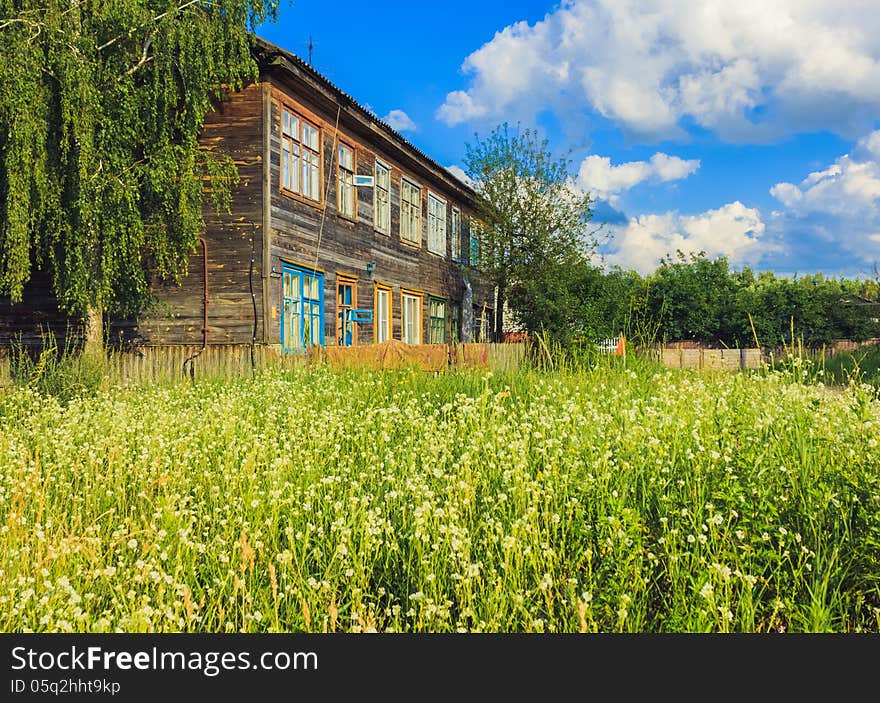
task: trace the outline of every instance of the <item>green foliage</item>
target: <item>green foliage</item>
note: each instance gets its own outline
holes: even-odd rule
[[[49,268],[61,306],[79,315],[90,307],[124,311],[136,309],[146,298],[150,271],[163,278],[180,280],[202,225],[202,201],[207,187],[217,208],[226,207],[238,174],[229,156],[199,148],[198,139],[205,116],[226,89],[236,90],[257,77],[249,29],[276,14],[277,0],[0,0],[0,193],[0,293],[18,302],[34,268]]]
[[[654,318],[662,323],[664,335],[670,339],[682,340],[689,339],[705,340],[717,337],[724,326],[732,304],[733,292],[726,259],[722,257],[711,261],[700,255],[685,256],[682,252],[678,252],[676,261],[663,259],[660,266],[651,278],[647,306]]]
[[[644,278],[633,272],[610,271],[599,274],[611,287],[597,285],[588,292],[594,296],[587,314],[591,319],[582,326],[595,329],[597,336],[612,336],[618,332],[599,332],[614,327],[609,321],[619,319],[621,304],[630,306],[623,328],[630,340],[640,344],[687,340],[731,347],[780,347],[798,344],[815,349],[842,339],[864,341],[880,335],[880,307],[875,282],[826,277],[821,274],[778,278],[771,272],[754,273],[751,269],[731,270],[725,256],[710,260],[702,253],[687,256],[679,252],[675,260],[663,260],[657,270]]]
[[[570,176],[570,161],[551,155],[547,140],[540,139],[534,129],[513,130],[505,123],[483,138],[475,134],[475,142],[466,146],[465,169],[474,182],[478,198],[480,224],[478,228],[480,241],[478,269],[497,289],[496,333],[500,334],[503,324],[504,304],[512,287],[518,286],[516,294],[509,299],[514,311],[528,330],[536,331],[540,323],[554,330],[568,329],[568,322],[552,316],[568,314],[559,309],[569,298],[568,283],[582,274],[585,255],[596,246],[589,238],[586,227],[590,215],[589,206],[590,198],[575,187]],[[536,315],[532,307],[540,308]]]
[[[576,254],[544,270],[534,268],[531,275],[510,285],[509,302],[518,322],[531,332],[540,331],[549,335],[550,339],[564,346],[594,342],[599,339],[617,336],[628,329],[633,321],[633,306],[643,283],[636,273],[615,269],[604,272],[593,265],[582,256]]]

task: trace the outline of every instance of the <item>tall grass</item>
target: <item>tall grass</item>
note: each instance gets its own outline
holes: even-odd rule
[[[62,403],[66,403],[76,397],[94,395],[107,382],[107,363],[104,355],[93,353],[84,353],[77,345],[73,344],[69,336],[65,338],[64,346],[60,346],[54,333],[50,331],[42,336],[40,346],[33,348],[23,345],[19,340],[11,348],[9,371],[12,382],[17,385],[31,388],[43,395],[53,396]]]
[[[829,377],[834,382],[845,385],[852,381],[871,384],[876,387],[880,387],[880,346],[874,345],[869,345],[851,352],[838,353],[826,360],[825,367]]]
[[[842,393],[800,383],[789,372],[702,374],[631,365],[632,356],[548,371],[525,367],[511,373],[335,372],[324,369],[271,370],[233,381],[208,380],[142,388],[108,389],[63,404],[26,386],[0,396],[0,627],[5,631],[227,631],[756,632],[880,632],[880,408],[870,388],[854,384]]]

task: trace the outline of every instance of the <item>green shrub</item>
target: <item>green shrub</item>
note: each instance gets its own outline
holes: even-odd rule
[[[19,341],[13,346],[10,361],[10,375],[14,385],[30,387],[41,394],[56,397],[63,405],[75,397],[95,395],[103,383],[106,376],[106,360],[103,355],[92,353],[84,353],[67,338],[63,348],[59,347],[55,335],[50,331],[42,336],[40,349],[36,351],[28,348]]]

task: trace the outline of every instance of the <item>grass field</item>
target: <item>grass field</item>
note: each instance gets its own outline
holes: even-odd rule
[[[610,362],[592,370],[550,373],[524,369],[509,373],[336,372],[304,369],[265,372],[254,378],[106,390],[64,404],[24,387],[0,393],[0,627],[4,631],[180,631],[799,632],[879,632],[880,624],[880,408],[873,388],[857,384],[834,392],[790,372],[701,374]]]

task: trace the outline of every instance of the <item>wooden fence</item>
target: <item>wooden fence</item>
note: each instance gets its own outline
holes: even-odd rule
[[[760,368],[763,361],[762,351],[758,348],[728,349],[699,349],[676,347],[658,348],[655,353],[658,359],[668,368],[712,370],[730,370]]]
[[[191,375],[197,378],[208,376],[232,378],[273,366],[317,365],[324,364],[336,368],[392,368],[413,367],[428,371],[437,371],[449,368],[481,368],[496,370],[509,370],[519,365],[525,355],[525,344],[509,344],[407,345],[398,341],[381,345],[361,345],[354,347],[335,347],[315,348],[304,355],[283,355],[277,346],[257,345],[241,344],[209,345],[201,351],[201,345],[176,345],[144,346],[135,351],[110,353],[107,358],[107,375],[111,383],[123,385],[170,381]],[[10,384],[10,363],[8,355],[4,349],[0,354],[0,387]]]

